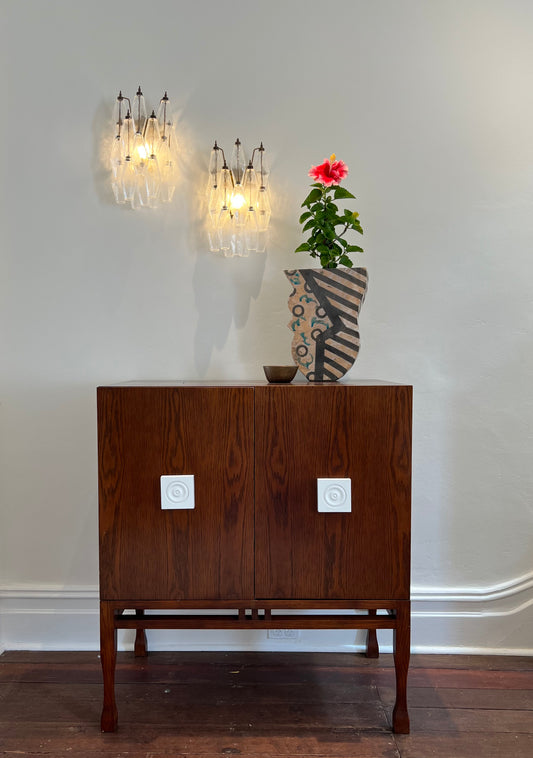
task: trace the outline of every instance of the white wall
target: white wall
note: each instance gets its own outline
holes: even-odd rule
[[[260,378],[262,364],[288,361],[290,345],[285,268],[308,263],[291,252],[301,239],[296,218],[309,182],[307,169],[334,151],[351,167],[346,186],[358,196],[371,287],[361,317],[362,352],[348,378],[385,378],[415,385],[413,535],[414,642],[416,649],[532,650],[533,556],[532,250],[533,228],[533,4],[528,0],[337,0],[329,5],[315,0],[271,0],[267,3],[158,0],[91,0],[4,0],[2,143],[0,467],[0,644],[6,647],[97,647],[97,511],[95,387],[100,383],[142,378]],[[182,181],[172,207],[135,212],[113,205],[99,150],[117,89],[133,95],[139,83],[153,105],[166,88],[172,98],[183,154]],[[238,135],[249,146],[263,140],[272,157],[275,215],[268,255],[227,261],[207,253],[198,218],[198,196],[213,139],[228,147]],[[201,636],[161,635],[159,645],[277,646],[256,633],[205,633]],[[354,633],[306,633],[292,648],[351,649]]]

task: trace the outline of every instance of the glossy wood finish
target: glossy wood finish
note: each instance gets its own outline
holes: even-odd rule
[[[367,635],[366,646],[366,658],[379,658],[379,647],[377,639],[377,633],[375,629],[368,629]],[[369,610],[369,616],[376,616],[376,610]]]
[[[340,385],[256,387],[256,461],[255,470],[256,492],[255,570],[256,598],[306,598],[409,599],[410,567],[411,392],[411,388],[397,386],[353,387]],[[352,513],[317,513],[317,483],[319,477],[351,478]]]
[[[249,388],[206,388],[119,387],[98,389],[100,541],[100,591],[102,600],[133,599],[239,599],[253,595],[253,390]],[[161,510],[160,476],[166,474],[194,474],[196,506],[194,510]]]
[[[286,614],[269,615],[268,610],[261,615],[255,609],[248,613],[242,608],[243,613],[225,614],[164,614],[150,613],[141,622],[133,615],[116,615],[114,621],[115,628],[128,629],[139,629],[142,622],[142,629],[257,629],[264,630],[281,628],[295,629],[395,629],[397,625],[396,614],[389,616],[347,615],[323,614],[316,615],[306,614]]]
[[[147,655],[146,629],[209,628],[213,629],[334,628],[368,629],[367,657],[379,656],[375,629],[388,628],[394,631],[397,692],[392,724],[396,734],[409,731],[406,691],[409,656],[409,613],[411,421],[411,387],[384,384],[332,385],[271,385],[256,383],[246,386],[125,386],[98,389],[101,611],[102,663],[104,674],[104,706],[101,721],[103,731],[114,731],[117,721],[114,688],[117,628],[136,629],[135,656]],[[352,514],[317,513],[316,477],[350,477],[352,481]],[[195,474],[195,510],[161,511],[159,479],[162,474]],[[183,610],[226,609],[222,615],[196,615]],[[326,611],[344,608],[368,613],[336,616]],[[175,610],[181,613],[159,615],[156,610]],[[280,613],[284,608],[301,612],[289,615]],[[135,615],[123,615],[124,609],[135,609]],[[305,612],[321,609],[319,616]]]
[[[108,603],[100,602],[100,655],[103,675],[104,691],[103,707],[101,717],[101,729],[105,732],[114,731],[117,725],[118,715],[115,699],[115,671],[117,651],[117,633],[114,621],[113,607]]]
[[[134,653],[136,657],[145,657],[147,654],[147,639],[144,625],[138,625],[136,628],[136,635],[134,645]],[[135,614],[137,619],[142,623],[144,618],[144,610],[138,609]]]
[[[396,675],[396,697],[392,717],[394,732],[398,734],[409,734],[410,728],[407,700],[407,681],[410,653],[410,602],[398,603],[396,622],[393,632],[394,659]]]

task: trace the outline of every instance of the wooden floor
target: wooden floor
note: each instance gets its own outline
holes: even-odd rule
[[[391,655],[382,655],[378,661],[348,654],[272,653],[151,653],[147,659],[135,659],[131,653],[120,653],[117,669],[119,729],[115,734],[102,734],[99,729],[102,687],[97,653],[7,652],[0,656],[0,756],[18,756],[157,758],[164,756],[206,758],[233,756],[253,758],[301,756],[376,758],[533,758],[533,658],[450,656],[413,656],[409,679],[411,735],[395,736],[389,731],[394,693],[394,674]]]

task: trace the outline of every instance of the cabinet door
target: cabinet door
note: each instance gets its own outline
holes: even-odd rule
[[[101,600],[241,599],[253,596],[253,390],[249,388],[219,387],[211,388],[185,387],[118,387],[98,389],[100,557]],[[161,510],[160,475],[194,475],[195,505],[193,510]]]
[[[388,385],[377,386],[305,385],[274,386],[256,388],[256,596],[260,598],[299,599],[407,599],[409,595],[410,566],[411,392],[411,388]],[[317,513],[317,478],[351,478],[352,513]]]

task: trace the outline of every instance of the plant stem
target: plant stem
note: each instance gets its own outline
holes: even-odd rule
[[[341,233],[336,236],[341,237],[342,237],[346,232],[349,227],[348,228],[348,224],[346,224],[344,229]]]

